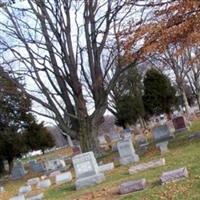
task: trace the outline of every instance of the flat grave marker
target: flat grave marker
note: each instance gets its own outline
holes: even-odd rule
[[[165,164],[165,159],[163,158],[158,160],[147,162],[148,163],[143,163],[133,166],[129,168],[129,174],[133,174],[143,171],[150,169],[156,168],[162,166],[166,165]]]
[[[162,184],[164,184],[180,180],[184,178],[188,177],[188,172],[186,167],[182,167],[184,168],[180,168],[175,170],[164,172],[162,174],[160,178]]]
[[[145,180],[144,178],[139,180],[133,181],[128,181],[121,184],[119,189],[119,193],[121,194],[125,194],[138,191],[143,190],[145,189],[146,185],[146,178]]]
[[[56,180],[56,184],[58,185],[69,182],[72,180],[72,176],[71,172],[66,172],[56,175],[55,180]]]

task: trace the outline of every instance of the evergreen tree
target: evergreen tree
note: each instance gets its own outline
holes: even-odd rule
[[[144,94],[143,98],[145,109],[146,112],[151,115],[156,114],[166,113],[170,113],[170,112],[172,108],[176,103],[176,95],[175,97],[176,92],[175,88],[172,86],[170,81],[167,76],[166,76],[160,72],[154,69],[149,69],[151,70],[148,70],[144,79]]]
[[[131,124],[136,122],[138,118],[143,118],[144,114],[144,107],[142,99],[142,84],[141,82],[142,78],[138,71],[136,66],[133,66],[121,76],[120,79],[117,84],[116,88],[115,93],[117,93],[115,100],[115,107],[116,113],[117,123],[125,128],[127,124]]]
[[[33,117],[30,113],[31,106],[31,102],[29,98],[17,87],[15,83],[19,81],[12,78],[8,80],[8,79],[0,75],[0,156],[3,163],[3,159],[7,160],[9,165],[9,171],[10,173],[13,166],[13,162],[14,158],[22,156],[20,155],[28,150],[27,149],[24,140],[23,130],[28,127],[29,123],[33,121]],[[3,170],[2,163],[1,164],[1,171]]]
[[[49,131],[45,128],[43,122],[38,124],[36,122],[32,122],[34,123],[30,124],[25,133],[26,143],[27,146],[32,150],[42,150],[43,154],[44,152],[44,150],[53,147],[55,144],[55,142],[52,136]]]

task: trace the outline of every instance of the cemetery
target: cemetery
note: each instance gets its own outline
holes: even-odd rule
[[[200,0],[153,0],[149,1],[133,0],[59,0],[52,1],[35,0],[0,0],[0,189],[0,200],[200,200],[200,11]]]
[[[118,142],[119,147],[117,152],[111,151],[101,158],[95,158],[93,152],[84,153],[80,153],[76,155],[71,155],[72,151],[65,151],[67,156],[71,157],[71,166],[62,172],[55,168],[52,172],[48,167],[42,172],[35,172],[31,170],[30,162],[26,162],[25,167],[26,173],[16,179],[11,178],[0,182],[1,184],[0,196],[2,200],[41,199],[57,200],[68,199],[73,200],[77,199],[81,200],[92,199],[100,200],[107,199],[122,199],[126,200],[133,199],[156,199],[187,199],[194,198],[198,193],[198,185],[200,181],[199,167],[200,163],[198,159],[199,146],[200,138],[189,140],[193,133],[200,131],[200,125],[199,121],[193,121],[189,131],[185,131],[172,137],[168,141],[168,151],[163,153],[154,141],[155,136],[152,130],[152,140],[149,140],[148,150],[139,157],[136,153],[140,147],[137,144],[137,140],[123,139]],[[125,163],[120,160],[122,156],[127,160],[126,157],[131,155],[137,156],[137,159],[128,159],[129,162]],[[23,164],[16,163],[17,168]],[[163,131],[164,139],[166,139],[165,131]],[[124,144],[124,151],[120,152]],[[122,141],[126,142],[121,146]],[[55,157],[55,152],[51,153]],[[50,153],[47,157],[52,157]],[[21,175],[21,169],[18,173]],[[54,158],[53,156],[50,161]],[[161,142],[159,137],[159,142]]]

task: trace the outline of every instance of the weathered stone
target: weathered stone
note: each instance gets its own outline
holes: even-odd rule
[[[64,159],[50,159],[52,160],[47,160],[45,163],[46,170],[48,171],[63,170],[65,169],[66,165]]]
[[[6,192],[5,191],[4,187],[0,187],[0,193]]]
[[[62,173],[58,170],[55,171],[50,173],[49,177],[54,177]]]
[[[186,167],[182,167],[184,168],[180,168],[175,170],[164,172],[162,174],[160,178],[162,184],[166,184],[167,183],[172,182],[188,177],[188,172]]]
[[[27,185],[37,185],[39,183],[40,179],[41,178],[35,177],[37,178],[28,179],[27,181]]]
[[[31,191],[32,190],[31,185],[26,185],[28,186],[23,186],[19,188],[19,193],[20,195],[25,194]]]
[[[44,172],[45,171],[45,167],[43,163],[40,163],[35,160],[31,160],[30,162],[29,160],[29,165],[32,171],[40,173],[40,172]]]
[[[44,196],[44,194],[42,193],[38,193],[40,194],[32,195],[27,197],[26,200],[42,200]]]
[[[117,144],[119,154],[120,156],[120,164],[124,165],[128,165],[127,164],[139,161],[139,157],[135,152],[132,142],[132,140],[130,139],[126,139],[121,141]]]
[[[173,135],[174,134],[170,133],[170,131],[167,125],[161,125],[153,127],[152,132],[154,140],[155,143],[159,143],[167,141],[173,137]]]
[[[193,133],[187,137],[191,140],[193,140],[200,139],[200,132],[195,132]]]
[[[111,163],[103,164],[104,165],[99,165],[99,170],[100,172],[104,172],[109,171],[114,169],[114,164],[112,161]]]
[[[187,126],[186,125],[186,121],[184,117],[183,116],[180,116],[178,117],[173,118],[172,122],[173,120],[173,124],[175,128],[176,133],[177,132],[180,132],[188,130]]]
[[[51,185],[51,181],[48,179],[40,181],[37,185],[37,188],[41,189],[45,189],[50,187]]]
[[[93,185],[103,182],[105,179],[105,178],[104,174],[101,173],[91,176],[85,178],[77,179],[76,184],[76,188],[77,190],[80,189],[86,188]]]
[[[13,179],[20,179],[25,176],[26,172],[22,163],[17,163],[13,168],[11,174],[11,175]]]
[[[146,178],[145,180],[144,178],[139,180],[133,181],[128,181],[121,184],[119,190],[120,194],[125,194],[138,191],[145,189],[146,185]]]
[[[165,164],[165,159],[163,158],[158,160],[147,162],[148,163],[143,163],[133,166],[129,168],[129,174],[133,174],[143,171],[154,168],[162,166],[166,165]]]
[[[72,160],[76,175],[77,180],[76,181],[76,189],[79,189],[87,187],[90,185],[94,185],[94,184],[102,182],[105,179],[104,174],[103,174],[99,172],[99,168],[98,166],[95,158],[93,152],[89,152],[81,154],[80,154],[73,157]]]
[[[168,146],[168,141],[164,141],[166,142],[160,142],[156,144],[156,147],[159,147],[161,154],[163,154],[169,151]]]
[[[57,185],[61,184],[66,183],[72,180],[72,176],[71,172],[66,172],[64,173],[63,173],[56,175],[55,180],[56,178],[56,184],[59,184]]]
[[[25,200],[25,199],[24,195],[18,195],[20,196],[16,196],[9,199],[10,200]]]

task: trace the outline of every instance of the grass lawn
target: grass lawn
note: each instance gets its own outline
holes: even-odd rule
[[[162,156],[160,154],[154,147],[146,154],[140,158],[140,163],[165,157],[166,161],[166,165],[155,169],[152,169],[132,175],[128,175],[128,168],[131,166],[116,166],[114,170],[105,174],[107,180],[102,183],[83,190],[75,191],[74,183],[75,178],[71,184],[66,184],[59,186],[54,185],[48,190],[44,191],[46,200],[69,200],[73,199],[80,200],[92,199],[99,200],[133,200],[131,199],[138,200],[200,200],[200,140],[192,141],[188,141],[188,135],[193,131],[200,131],[200,121],[195,121],[192,125],[191,131],[190,131],[176,135],[175,139],[171,140],[169,146],[170,151]],[[186,166],[189,172],[189,178],[177,182],[164,185],[160,185],[159,178],[162,172]],[[121,182],[128,180],[136,180],[142,178],[146,178],[148,185],[146,190],[121,196],[118,193],[118,187]],[[17,191],[20,185],[22,185],[24,180],[19,181],[14,181],[5,183],[5,188],[7,191],[4,196],[0,196],[0,199],[7,200],[10,195]],[[112,161],[112,157],[117,155],[112,154],[102,159],[107,162]]]

